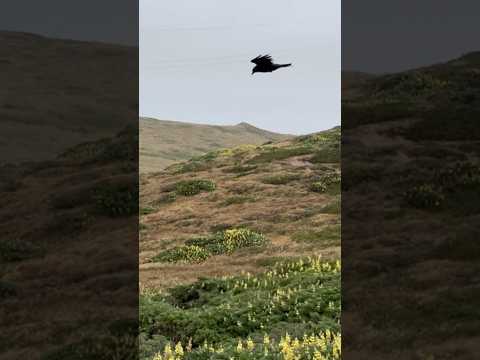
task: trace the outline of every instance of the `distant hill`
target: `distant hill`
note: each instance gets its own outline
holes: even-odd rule
[[[0,77],[2,85],[0,89],[0,162],[32,161],[50,159],[75,144],[105,136],[111,136],[122,129],[127,123],[136,121],[138,108],[136,93],[138,88],[138,49],[131,47],[101,43],[55,39],[27,33],[0,31],[0,63],[2,70]]]
[[[291,136],[267,131],[255,127],[247,123],[242,123],[232,126],[205,125],[171,121],[159,120],[151,118],[140,118],[140,172],[147,172],[158,171],[176,162],[189,159],[193,157],[213,150],[247,144],[260,145],[269,141],[276,141],[290,138]]]

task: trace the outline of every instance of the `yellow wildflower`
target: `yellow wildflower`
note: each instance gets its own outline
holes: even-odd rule
[[[184,354],[184,350],[182,345],[181,342],[178,342],[175,347],[175,354],[181,357],[183,357]]]
[[[253,350],[255,347],[255,345],[251,338],[248,338],[246,344],[246,346],[249,351],[253,351]]]

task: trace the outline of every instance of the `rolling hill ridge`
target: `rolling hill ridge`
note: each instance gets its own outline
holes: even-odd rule
[[[275,141],[290,138],[290,135],[279,134],[260,129],[244,122],[231,126],[208,125],[160,120],[149,118],[140,118],[140,172],[146,172],[159,171],[176,162],[187,160],[194,156],[200,155],[209,151],[223,148],[227,148],[245,144],[259,145],[269,141]]]
[[[130,123],[136,121],[138,110],[138,101],[136,95],[138,88],[138,48],[92,42],[57,39],[26,33],[0,31],[0,63],[2,67],[0,78],[2,85],[0,92],[0,162],[36,161],[51,160],[59,153],[77,144],[103,137],[110,137]]]

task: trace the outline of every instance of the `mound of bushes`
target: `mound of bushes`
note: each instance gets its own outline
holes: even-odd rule
[[[328,173],[323,175],[312,183],[310,186],[310,190],[314,192],[322,193],[329,192],[338,192],[332,190],[336,190],[340,191],[341,176],[337,173]]]
[[[190,263],[197,263],[205,261],[211,254],[204,248],[199,246],[193,245],[189,245],[187,246],[176,247],[167,250],[161,253],[154,258],[154,261],[159,262],[168,262],[172,263],[184,261]]]
[[[250,247],[262,247],[268,242],[264,235],[245,228],[234,229],[234,228],[215,233],[211,236],[195,238],[186,241],[184,246],[176,247],[162,252],[152,259],[155,262],[182,262],[193,263],[202,262],[212,255],[230,254],[239,249]]]
[[[440,189],[431,184],[422,184],[424,185],[415,186],[404,193],[404,197],[407,202],[412,206],[418,208],[439,208],[444,202],[445,198]]]
[[[308,160],[314,164],[325,163],[337,163],[341,161],[341,153],[339,144],[334,144],[325,146],[315,152],[313,156]]]
[[[384,99],[392,99],[405,98],[409,99],[413,98],[415,100],[419,97],[428,97],[445,89],[449,85],[447,81],[437,78],[431,74],[417,71],[386,76],[377,82],[374,92],[375,96]]]
[[[138,204],[139,197],[138,194],[138,189],[136,186],[124,185],[122,186],[118,186],[108,187],[106,186],[96,189],[94,193],[94,197],[97,208],[101,213],[112,217],[136,215],[139,211]]]
[[[434,173],[430,180],[419,185],[414,186],[403,193],[404,198],[408,204],[416,208],[433,209],[439,208],[448,203],[448,206],[457,208],[462,207],[466,207],[468,212],[476,212],[480,209],[476,204],[480,187],[480,167],[469,162],[462,162],[438,171]]]
[[[300,136],[296,138],[296,142],[298,142],[308,146],[320,145],[324,144],[339,143],[341,139],[341,129],[342,128],[338,127],[333,128],[333,129],[313,134]]]
[[[194,180],[184,180],[177,183],[175,187],[175,192],[180,195],[187,196],[191,196],[196,195],[202,192],[208,192],[215,191],[216,187],[215,183],[209,180],[203,180],[198,179]]]
[[[11,262],[20,261],[34,257],[39,256],[43,254],[43,250],[42,248],[27,241],[24,241],[20,239],[0,239],[0,260],[6,262]]]
[[[140,295],[140,359],[169,359],[170,354],[177,354],[175,358],[204,360],[211,359],[320,359],[337,360],[341,358],[340,347],[335,350],[332,343],[333,335],[340,336],[341,292],[340,284],[341,272],[340,263],[329,263],[313,258],[278,263],[268,272],[256,275],[248,274],[233,277],[201,279],[195,283],[171,289],[167,293],[154,295],[144,294]],[[300,346],[302,341],[307,342],[314,348]],[[314,337],[315,333],[322,337],[318,342]],[[341,344],[338,337],[337,345]]]

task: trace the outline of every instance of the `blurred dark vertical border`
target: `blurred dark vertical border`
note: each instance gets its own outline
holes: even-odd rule
[[[38,2],[17,0],[1,2],[0,9],[0,325],[0,359],[137,359],[138,305],[138,2],[129,0],[72,2],[49,0]]]
[[[480,276],[480,45],[478,41],[478,18],[480,3],[473,1],[439,2],[435,1],[355,1],[343,0],[342,5],[342,320],[343,359],[347,360],[378,359],[478,359],[480,352]]]

